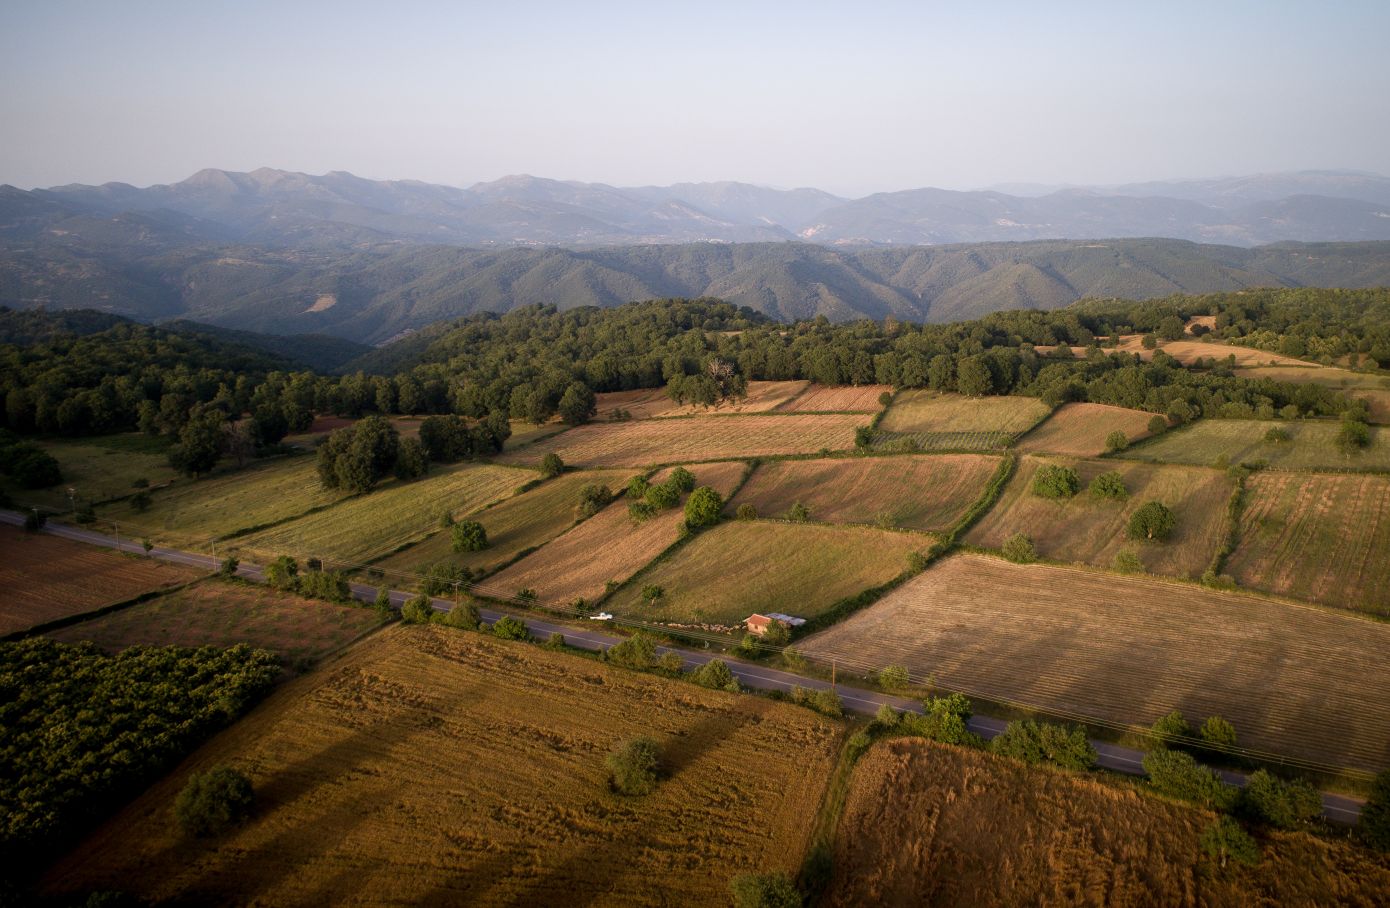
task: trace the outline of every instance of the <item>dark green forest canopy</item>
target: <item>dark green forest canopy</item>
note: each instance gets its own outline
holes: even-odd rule
[[[1327,362],[1351,355],[1361,367],[1390,366],[1390,290],[1279,289],[1174,297],[1151,301],[1096,300],[1052,311],[1017,310],[950,325],[917,325],[892,319],[835,324],[824,318],[780,324],[750,309],[711,299],[650,301],[611,308],[586,307],[562,311],[548,305],[467,317],[373,352],[359,362],[379,374],[359,370],[339,377],[285,369],[284,361],[235,343],[125,323],[82,336],[43,329],[31,312],[25,332],[42,341],[0,345],[0,381],[6,425],[22,432],[86,434],[134,429],[178,434],[197,407],[215,407],[230,421],[248,412],[257,418],[259,442],[272,444],[315,412],[357,416],[366,412],[453,413],[476,419],[495,413],[537,420],[552,416],[565,392],[577,383],[594,392],[661,387],[676,376],[701,374],[714,359],[732,365],[744,380],[807,379],[826,384],[882,384],[979,394],[1019,394],[1039,397],[1051,405],[1082,400],[1146,409],[1180,421],[1201,416],[1331,415],[1348,406],[1342,395],[1325,388],[1241,377],[1231,369],[1220,344],[1196,368],[1184,368],[1160,351],[1149,364],[1105,346],[1114,334],[1146,333],[1177,340],[1192,315],[1215,315],[1213,338]],[[1087,347],[1084,358],[1039,354],[1033,347],[1058,344]]]
[[[273,685],[280,672],[275,655],[241,645],[231,648],[136,647],[108,656],[89,643],[71,645],[38,637],[0,645],[0,822],[0,866],[15,874],[51,846],[81,832],[105,811],[127,799],[213,732],[236,718]]]

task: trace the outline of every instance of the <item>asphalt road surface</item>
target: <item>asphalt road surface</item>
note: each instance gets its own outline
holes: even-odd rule
[[[794,687],[826,689],[832,686],[829,682],[765,666],[741,662],[728,656],[663,645],[658,653],[675,652],[689,669],[717,658],[723,659],[741,684],[753,689],[789,691]],[[554,633],[562,634],[567,645],[593,651],[603,650],[625,639],[597,629],[529,616],[521,616],[534,636],[542,639]],[[839,684],[834,686],[846,709],[870,716],[886,703],[901,711],[923,712],[921,701]],[[62,538],[144,555],[142,543],[83,528],[51,523],[43,531]],[[1106,742],[1091,741],[1098,754],[1098,765],[1109,770],[1132,775],[1143,775],[1142,760],[1145,752]],[[1323,792],[1323,814],[1329,821],[1344,825],[1356,825],[1363,801],[1344,795]],[[148,555],[167,561],[213,571],[219,563],[211,556],[155,546]],[[969,730],[987,739],[1001,733],[1006,721],[975,715],[969,722]],[[379,592],[375,586],[351,583],[352,596],[363,601],[372,602]],[[259,566],[243,562],[236,573],[246,579],[264,583],[264,573]],[[0,510],[0,522],[22,526],[24,517],[22,513]],[[1219,774],[1232,785],[1243,786],[1247,777],[1242,773],[1222,770]],[[479,609],[484,623],[489,625],[508,613],[487,609]],[[392,590],[389,596],[397,608],[417,594]],[[444,612],[452,609],[452,601],[435,598],[434,609]]]

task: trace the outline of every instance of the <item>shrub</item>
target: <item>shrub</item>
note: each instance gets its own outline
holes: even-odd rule
[[[671,473],[665,482],[681,494],[689,493],[696,487],[696,478],[690,471],[683,467],[676,467]]]
[[[391,617],[394,613],[389,590],[384,584],[378,587],[373,604],[373,608],[381,617]]]
[[[250,782],[245,775],[229,767],[219,767],[206,772],[193,774],[175,800],[174,813],[179,824],[186,833],[197,836],[211,836],[222,832],[241,822],[249,815],[254,803],[254,792]]]
[[[235,576],[239,567],[239,560],[233,556],[229,556],[220,564],[219,573],[225,577],[231,577]]]
[[[649,584],[643,586],[641,593],[642,598],[649,603],[653,603],[664,596],[664,589],[662,586]]]
[[[684,669],[684,659],[680,654],[674,651],[668,651],[660,656],[656,661],[655,667],[657,671],[670,677],[677,677]]]
[[[1128,534],[1131,539],[1163,540],[1169,537],[1176,523],[1176,517],[1172,511],[1160,502],[1150,501],[1143,505],[1131,515],[1128,527]]]
[[[810,511],[808,507],[798,500],[789,509],[786,514],[786,519],[796,522],[807,522],[810,518]]]
[[[1189,754],[1160,748],[1149,753],[1143,758],[1143,767],[1153,787],[1164,794],[1217,810],[1228,810],[1234,803],[1239,791],[1225,783],[1210,769],[1201,765]]]
[[[1240,811],[1246,815],[1274,826],[1288,829],[1295,828],[1319,816],[1322,811],[1321,795],[1310,784],[1301,780],[1282,781],[1263,768],[1251,774],[1239,796],[1238,804]]]
[[[554,650],[561,650],[565,648],[566,642],[564,635],[559,632],[553,632],[548,637],[544,645],[547,649]]]
[[[141,490],[130,497],[130,503],[133,509],[138,513],[142,513],[148,510],[152,503],[152,498],[149,492]]]
[[[734,877],[729,884],[734,908],[801,908],[804,899],[786,874],[775,873],[773,874],[744,874]]]
[[[1075,469],[1054,464],[1049,464],[1040,468],[1035,475],[1031,487],[1033,494],[1050,499],[1061,499],[1073,497],[1080,488],[1080,481]]]
[[[861,426],[856,428],[855,433],[855,447],[862,449],[867,448],[873,443],[874,431],[870,426]]]
[[[1362,810],[1358,830],[1359,837],[1365,844],[1382,851],[1390,851],[1390,769],[1380,773],[1376,776],[1365,804]]]
[[[691,672],[689,676],[691,681],[703,687],[737,693],[740,689],[739,683],[726,663],[718,659],[713,659],[698,667]]]
[[[908,686],[909,682],[909,674],[906,668],[900,665],[889,665],[878,671],[877,682],[880,688],[887,691],[899,690]]]
[[[923,571],[930,565],[930,558],[925,554],[918,551],[913,551],[908,554],[907,558],[909,571],[915,574]]]
[[[1264,435],[1264,442],[1270,444],[1277,444],[1286,443],[1291,440],[1291,435],[1288,430],[1282,427],[1272,427]]]
[[[35,533],[41,530],[46,524],[46,515],[41,514],[36,510],[31,510],[25,514],[23,527],[26,532]],[[153,548],[146,539],[145,542],[145,550],[147,554]]]
[[[273,560],[265,569],[266,582],[272,587],[278,590],[293,590],[297,588],[298,563],[293,557],[282,555]]]
[[[351,590],[347,578],[339,572],[329,572],[316,570],[306,572],[299,577],[298,592],[305,597],[320,599],[333,602],[348,602],[351,597]]]
[[[550,452],[545,455],[542,460],[540,466],[542,474],[547,478],[553,478],[558,476],[564,471],[565,467],[563,460],[555,452]]]
[[[591,517],[613,500],[613,492],[605,485],[589,484],[582,487],[579,494],[578,511],[581,517],[586,518]]]
[[[687,526],[694,528],[709,526],[717,522],[724,503],[720,495],[715,489],[708,487],[700,487],[691,493],[685,505],[685,521]]]
[[[1003,731],[990,742],[990,750],[999,755],[1012,757],[1033,764],[1047,762],[1073,770],[1082,771],[1091,768],[1096,763],[1097,753],[1087,738],[1084,728],[1027,720],[1009,722]]]
[[[1158,338],[1152,333],[1148,333],[1142,336],[1141,343],[1142,347],[1147,350],[1154,350],[1158,345]]]
[[[481,615],[475,603],[470,600],[463,600],[455,603],[451,609],[438,617],[439,623],[452,627],[470,630],[475,630],[481,625]]]
[[[1223,816],[1218,818],[1204,830],[1199,839],[1199,845],[1208,856],[1219,862],[1220,867],[1225,868],[1230,861],[1250,866],[1257,864],[1260,859],[1260,853],[1257,845],[1235,820]]]
[[[808,707],[819,713],[838,718],[843,716],[843,708],[841,700],[837,692],[829,688],[813,690],[799,687],[793,687],[791,694],[791,701],[797,704]]]
[[[890,704],[885,702],[880,706],[875,715],[873,722],[876,725],[886,728],[894,728],[899,724],[901,717],[901,713]]]
[[[1116,553],[1112,563],[1112,568],[1118,572],[1127,574],[1140,573],[1144,571],[1144,566],[1138,553],[1133,548],[1125,548]]]
[[[893,402],[893,394],[889,391],[883,391],[878,397],[878,402],[880,406],[887,407]]]
[[[526,641],[532,640],[531,634],[524,622],[512,616],[504,616],[496,621],[491,628],[492,634],[500,639]]]
[[[1098,474],[1091,482],[1088,489],[1091,498],[1110,500],[1125,500],[1130,496],[1121,473],[1114,471]]]
[[[1343,419],[1335,441],[1339,451],[1348,456],[1370,445],[1371,439],[1368,426],[1364,422],[1348,419]]]
[[[629,796],[640,796],[650,793],[655,787],[658,777],[660,754],[657,742],[653,738],[642,736],[621,743],[606,757],[606,765],[610,774],[610,784],[614,791]]]
[[[972,707],[968,698],[960,694],[951,694],[944,697],[929,697],[924,700],[924,711],[922,715],[904,714],[900,721],[901,727],[910,733],[944,743],[976,746],[981,743],[980,738],[968,730],[968,722],[972,714]]]
[[[1106,436],[1105,443],[1105,448],[1107,452],[1112,453],[1122,451],[1128,447],[1129,443],[1128,436],[1122,431],[1116,430],[1111,432]]]
[[[634,523],[642,523],[654,516],[658,509],[645,501],[634,501],[628,505],[629,518]]]
[[[407,601],[401,608],[401,616],[403,621],[412,624],[428,624],[434,619],[435,613],[430,595],[422,593]]]
[[[634,500],[642,500],[650,487],[650,484],[646,477],[638,475],[632,478],[626,487],[625,492],[627,497]]]
[[[1030,537],[1022,533],[1016,533],[1005,540],[1001,550],[1004,557],[1011,562],[1022,564],[1032,563],[1038,558],[1033,542]]]
[[[1149,434],[1153,435],[1157,435],[1166,431],[1169,427],[1168,421],[1166,417],[1161,415],[1155,415],[1149,421],[1147,428]]]
[[[154,546],[150,539],[147,537],[141,539],[141,544],[144,551],[148,556],[152,551]],[[38,518],[36,529],[42,526],[43,522],[42,516],[35,514],[34,516]],[[28,519],[26,516],[26,529],[29,529]]]
[[[1193,730],[1180,711],[1174,710],[1154,722],[1150,729],[1153,736],[1163,743],[1168,743],[1178,738],[1187,738],[1192,736]]]
[[[613,664],[631,669],[644,670],[652,668],[656,663],[656,640],[648,634],[639,630],[630,637],[611,647],[606,652],[606,660]]]
[[[1199,730],[1199,737],[1205,742],[1226,747],[1234,747],[1237,742],[1236,730],[1232,723],[1219,716],[1211,716],[1205,720]]]
[[[756,507],[750,503],[745,503],[738,506],[736,513],[737,519],[747,521],[754,520],[759,516]]]
[[[537,600],[538,596],[535,590],[531,588],[523,588],[517,592],[516,598],[528,602],[533,602]]]
[[[489,544],[485,528],[478,521],[463,521],[455,524],[452,530],[452,547],[454,552],[474,552],[486,549]]]
[[[661,484],[649,487],[644,498],[645,503],[654,510],[662,510],[674,507],[680,502],[680,491],[668,481]]]

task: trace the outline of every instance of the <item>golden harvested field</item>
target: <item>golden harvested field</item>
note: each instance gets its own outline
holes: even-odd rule
[[[311,675],[295,680],[141,796],[48,872],[46,890],[120,889],[152,902],[209,905],[713,905],[726,903],[728,879],[743,872],[781,871],[796,874],[840,744],[842,727],[805,709],[617,669],[591,660],[446,628],[405,626],[387,629]],[[190,772],[229,764],[250,776],[258,797],[254,818],[221,838],[205,841],[180,836],[169,818],[170,807]],[[610,793],[604,758],[617,742],[640,734],[654,737],[662,748],[666,776],[652,794],[637,800]]]
[[[740,416],[707,415],[681,418],[586,424],[516,452],[501,455],[500,462],[537,466],[546,453],[556,452],[568,466],[635,466],[814,452],[824,449],[843,450],[854,447],[854,430],[867,422],[861,414],[816,414],[756,415]]]
[[[490,570],[510,560],[523,550],[540,546],[567,530],[577,519],[576,506],[580,489],[589,484],[606,485],[615,492],[620,492],[633,472],[618,470],[594,470],[564,474],[537,487],[468,516],[482,524],[487,532],[489,547],[483,551],[456,553],[452,551],[452,531],[441,530],[417,544],[378,562],[376,566],[391,571],[416,573],[439,561],[446,561],[475,570]]]
[[[1245,585],[1301,599],[1381,614],[1390,614],[1390,478],[1378,476],[1257,473],[1248,480],[1239,546],[1227,562],[1226,572]]]
[[[504,443],[503,450],[510,451],[520,447],[528,445],[539,438],[559,433],[567,428],[563,423],[555,422],[548,422],[539,425],[519,420],[512,420],[510,424],[511,434]]]
[[[1237,367],[1278,366],[1306,366],[1315,365],[1303,360],[1253,348],[1222,343],[1195,340],[1191,341],[1161,341],[1158,347],[1184,365],[1188,365],[1199,359],[1211,358],[1221,362],[1234,355]],[[1137,353],[1145,360],[1151,359],[1153,352],[1142,347],[1142,335],[1126,335],[1121,337],[1118,348],[1120,352]]]
[[[286,554],[357,565],[395,550],[398,546],[422,538],[439,527],[440,518],[447,509],[456,519],[507,496],[535,475],[517,469],[486,464],[458,464],[437,469],[425,478],[406,483],[394,482],[372,493],[343,500],[332,507],[236,540],[230,546],[258,559]]]
[[[1119,456],[1152,461],[1209,465],[1224,454],[1232,464],[1263,459],[1275,468],[1295,470],[1390,470],[1390,429],[1372,427],[1370,446],[1352,455],[1343,455],[1334,444],[1340,424],[1334,420],[1300,420],[1280,421],[1204,419],[1150,440]],[[1264,439],[1269,430],[1278,427],[1289,433],[1291,440],[1287,442],[1269,442]]]
[[[806,618],[815,617],[839,600],[886,582],[907,569],[909,552],[926,550],[934,540],[920,535],[863,528],[732,520],[705,531],[670,557],[647,571],[604,606],[613,613],[652,621],[735,626],[754,613],[780,612]],[[641,589],[649,584],[663,587],[664,595],[652,605],[642,600]]]
[[[278,458],[240,471],[195,481],[183,480],[152,493],[152,505],[144,513],[136,512],[127,501],[101,510],[101,516],[162,542],[174,544],[201,543],[212,537],[223,537],[237,531],[279,522],[331,503],[344,496],[340,491],[324,489],[319,480],[313,457]]]
[[[1131,443],[1148,436],[1148,424],[1155,414],[1116,406],[1087,403],[1068,403],[1055,410],[1049,418],[1026,435],[1017,446],[1017,451],[1034,453],[1051,453],[1084,457],[1093,457],[1106,453],[1106,436],[1115,431],[1122,431]]]
[[[1297,384],[1311,383],[1344,390],[1365,389],[1390,389],[1390,376],[1373,373],[1363,373],[1337,368],[1306,364],[1302,366],[1281,366],[1244,368],[1237,371],[1239,377],[1254,379],[1266,378],[1282,382]]]
[[[677,540],[679,527],[684,520],[683,506],[667,510],[640,524],[634,524],[628,516],[628,503],[625,497],[489,579],[483,585],[492,595],[513,596],[523,589],[534,589],[541,603],[565,605],[580,597],[591,602],[605,592],[607,582],[626,580]],[[741,462],[692,465],[698,486],[711,486],[725,498],[735,489],[747,466]],[[664,478],[663,472],[654,481]]]
[[[731,513],[739,504],[754,504],[760,517],[782,517],[798,500],[810,510],[811,519],[818,522],[876,524],[939,532],[948,529],[980,495],[1001,461],[998,457],[964,454],[778,461],[761,464],[726,510]]]
[[[1115,722],[1146,725],[1175,708],[1193,718],[1220,715],[1235,723],[1242,746],[1336,766],[1376,771],[1390,767],[1390,702],[1382,695],[1384,654],[1390,646],[1390,626],[1348,613],[1152,579],[1041,565],[1017,565],[984,555],[957,555],[944,560],[844,622],[801,642],[807,656],[872,671],[892,663],[906,666],[916,679],[931,677],[942,687]]]
[[[210,579],[184,589],[121,610],[51,632],[46,635],[65,642],[91,641],[108,651],[119,651],[135,645],[232,646],[241,643],[278,653],[291,667],[313,660],[344,645],[381,623],[381,619],[369,608],[306,599],[248,583],[234,583]]]
[[[655,388],[612,392],[601,392],[596,395],[597,420],[612,420],[616,411],[623,410],[633,419],[645,419],[667,415],[678,411],[683,408],[668,396],[664,388]]]
[[[1049,408],[1037,398],[1006,396],[990,396],[974,398],[925,390],[911,390],[900,393],[878,426],[881,431],[899,434],[995,432],[1017,435],[1029,430],[1049,414]]]
[[[1382,904],[1390,885],[1390,859],[1344,842],[1321,839],[1306,833],[1269,833],[1259,837],[1264,859],[1253,869],[1216,873],[1199,847],[1200,836],[1216,815],[1084,778],[967,749],[901,738],[873,746],[855,768],[836,843],[833,881],[825,904],[844,907],[944,905],[1151,906],[1158,908],[1339,905],[1366,908]]]
[[[892,393],[892,387],[887,385],[843,386],[830,386],[811,384],[802,393],[780,405],[777,409],[783,412],[858,412],[873,413],[883,408],[879,400],[882,393]]]
[[[1030,535],[1040,556],[1109,568],[1119,550],[1135,548],[1148,572],[1184,577],[1200,578],[1225,536],[1227,503],[1235,485],[1224,472],[1205,467],[1144,464],[1114,460],[1082,460],[1025,456],[996,504],[967,534],[967,541],[988,548],[998,548],[1015,532]],[[1178,521],[1171,537],[1163,542],[1139,542],[1127,538],[1129,516],[1146,502],[1157,499],[1174,511]],[[1081,481],[1081,491],[1070,500],[1051,500],[1032,494],[1031,487],[1036,470],[1051,462],[1075,468]],[[1091,480],[1100,473],[1120,472],[1131,495],[1127,501],[1094,500],[1086,490]]]
[[[604,392],[596,395],[597,419],[611,421],[615,410],[623,410],[634,420],[674,416],[686,416],[716,413],[761,413],[777,409],[807,388],[810,382],[802,380],[790,381],[749,381],[746,398],[712,407],[678,404],[668,396],[665,388],[644,389],[616,392]]]
[[[43,533],[29,534],[15,527],[0,524],[0,548],[5,554],[0,560],[0,587],[6,591],[0,606],[0,635],[17,632],[41,624],[133,598],[143,593],[185,583],[201,575],[196,570],[141,557],[127,555]]]
[[[180,475],[169,465],[166,442],[136,433],[77,440],[43,441],[38,445],[59,461],[64,481],[49,489],[29,490],[7,487],[12,498],[24,504],[65,511],[72,506],[67,489],[74,489],[77,500],[97,502],[133,493],[135,480],[144,478],[154,486],[175,480]]]

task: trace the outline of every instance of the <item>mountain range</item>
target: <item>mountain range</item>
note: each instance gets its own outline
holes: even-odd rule
[[[921,188],[848,199],[815,189],[780,190],[740,183],[696,183],[628,188],[515,175],[462,188],[411,181],[372,181],[337,171],[318,176],[264,168],[247,173],[206,169],[179,183],[138,188],[127,184],[71,185],[28,191],[0,186],[0,237],[22,237],[57,226],[67,219],[137,216],[153,219],[201,240],[299,248],[325,248],[397,242],[484,246],[525,245],[597,246],[705,241],[740,242],[798,240],[830,245],[908,245],[1074,238],[1162,237],[1250,246],[1285,241],[1305,242],[1390,240],[1390,178],[1355,172],[1312,171],[1200,181],[1149,183],[1112,187],[1059,189],[1039,194]]]
[[[1372,175],[1322,172],[1085,190],[1065,189],[1034,196],[926,189],[847,200],[812,189],[781,191],[732,182],[629,189],[517,177],[460,189],[407,181],[375,182],[336,172],[319,177],[266,169],[245,174],[208,170],[173,186],[69,186],[29,191],[0,186],[0,303],[18,308],[89,308],[159,323],[183,319],[234,329],[285,335],[322,335],[376,345],[448,318],[533,304],[610,306],[637,299],[714,296],[781,318],[959,320],[1007,308],[1056,308],[1087,296],[1142,298],[1263,286],[1390,286],[1390,180]],[[1359,242],[1288,242],[1250,246],[1254,233],[1233,228],[1239,212],[1268,235],[1351,237]],[[1133,234],[1181,234],[1201,219],[1220,236],[1239,235],[1222,244]],[[1054,231],[1077,238],[998,241],[998,235],[1028,237]]]

